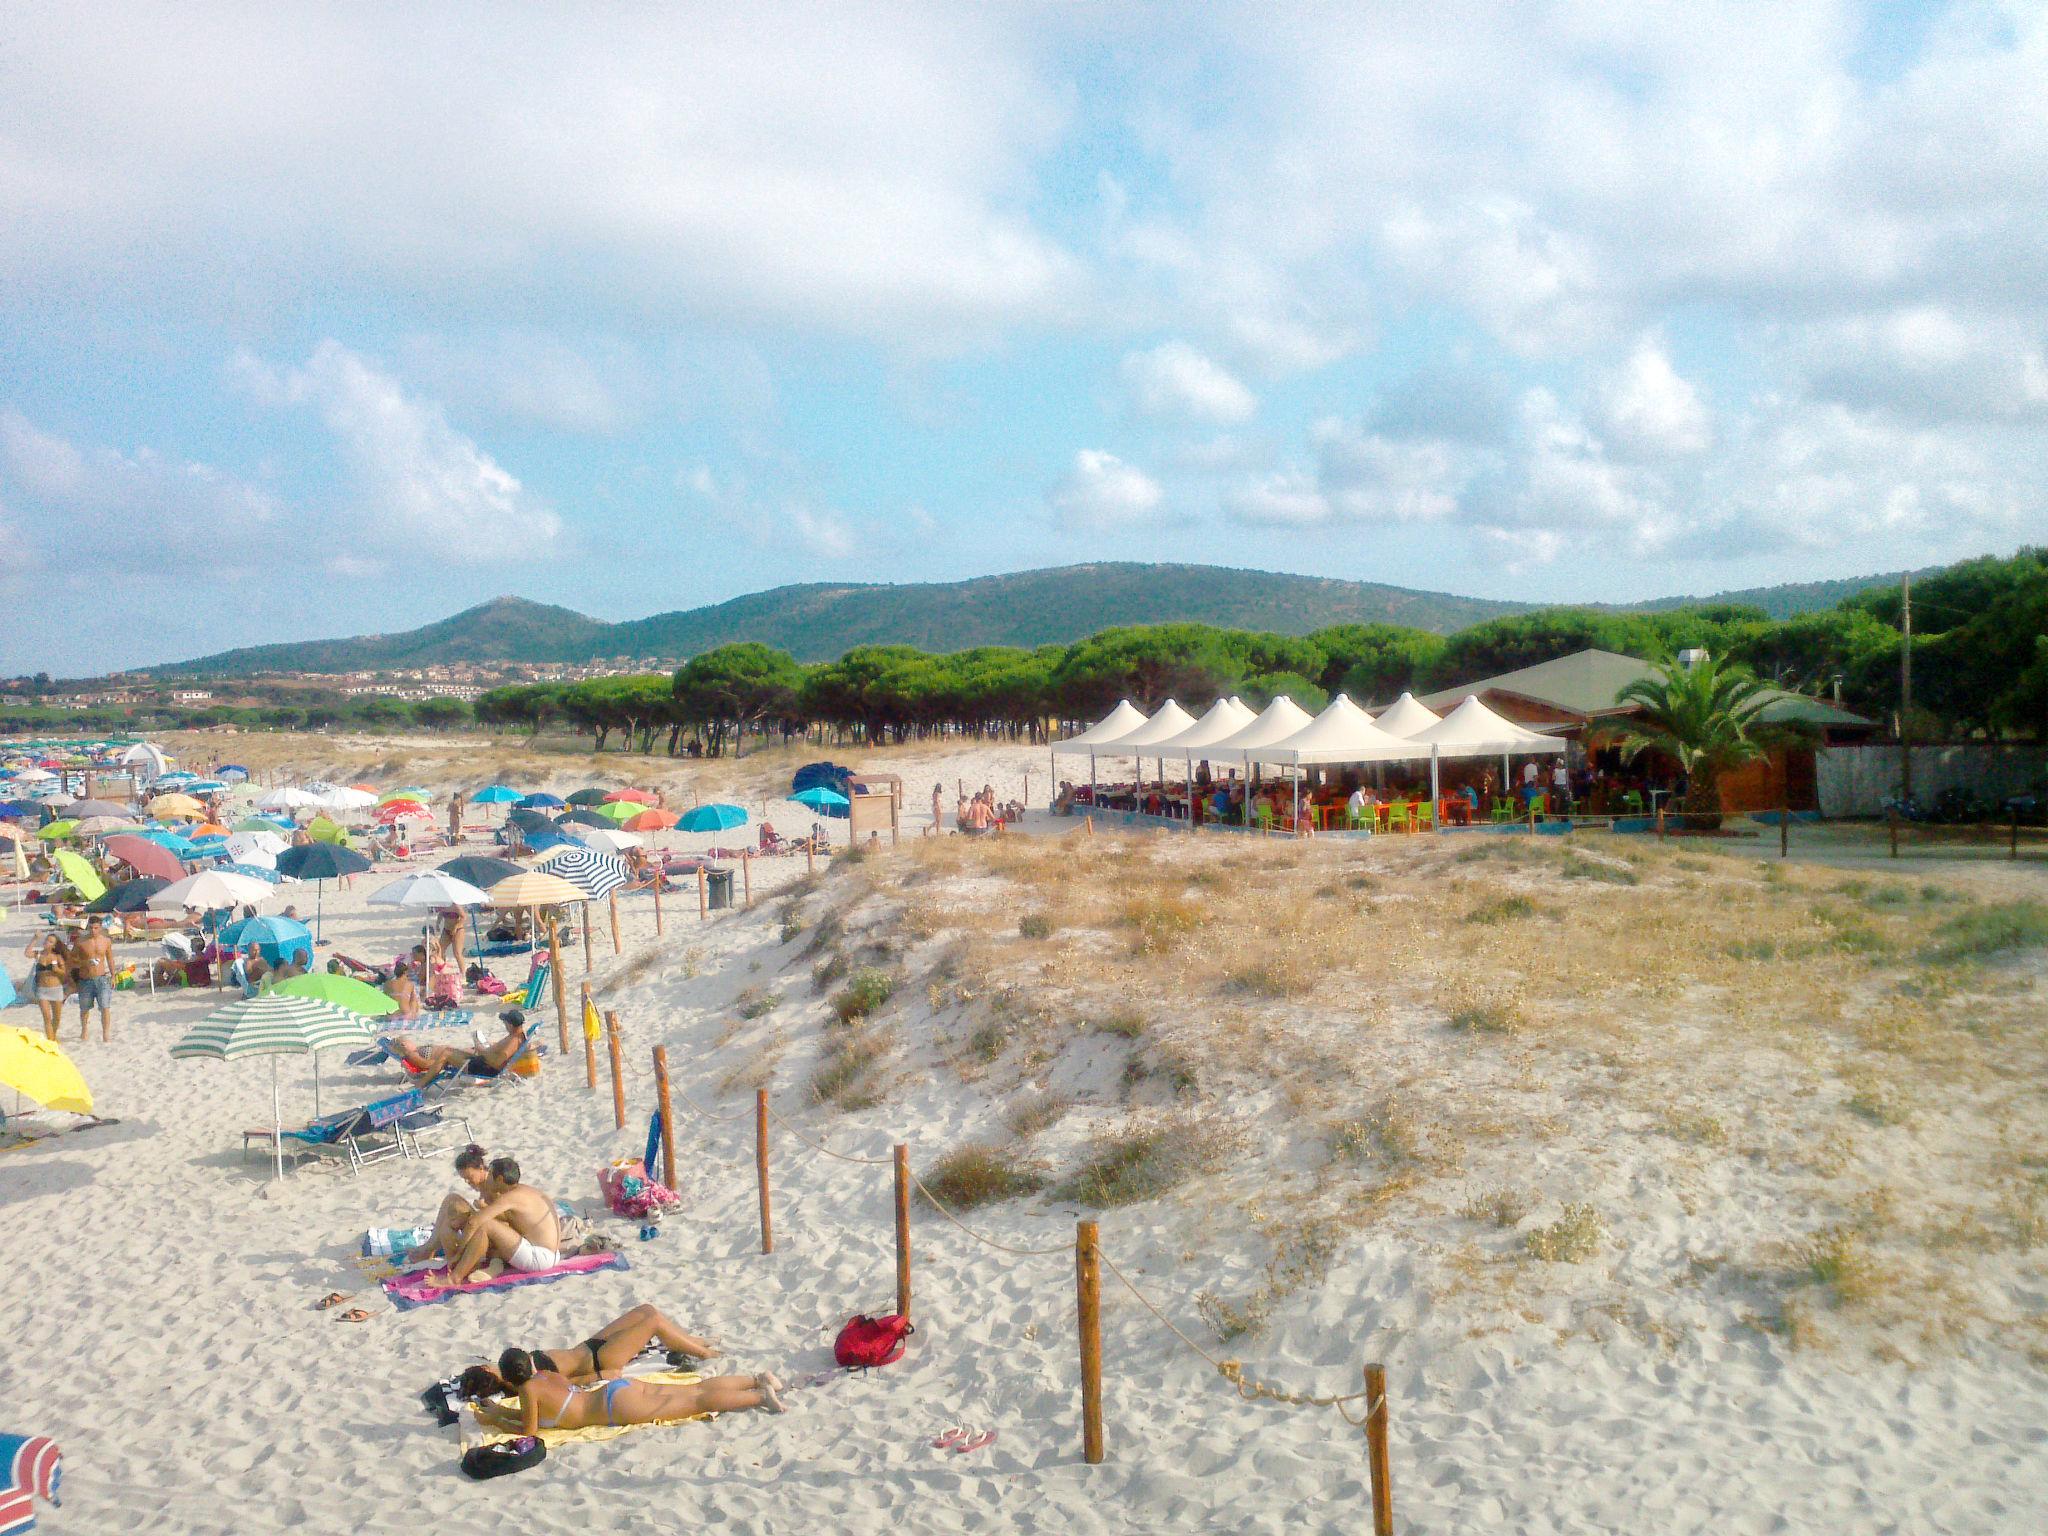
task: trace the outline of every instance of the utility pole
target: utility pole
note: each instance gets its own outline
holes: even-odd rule
[[[1912,618],[1910,573],[1902,573],[1902,641],[1900,661],[1901,671],[1901,699],[1899,717],[1899,738],[1901,757],[1901,799],[1909,801],[1913,794],[1910,737],[1910,713],[1912,706],[1911,684]]]

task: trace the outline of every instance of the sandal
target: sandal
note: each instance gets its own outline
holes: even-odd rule
[[[997,1432],[991,1429],[969,1437],[952,1446],[954,1453],[966,1453],[981,1449],[995,1442],[997,1438]]]
[[[353,1308],[338,1315],[336,1320],[345,1322],[356,1323],[370,1320],[374,1314],[364,1308]]]
[[[349,1299],[348,1294],[337,1292],[331,1292],[315,1304],[317,1309],[330,1309],[343,1303]]]
[[[930,1442],[932,1449],[949,1449],[968,1437],[969,1431],[965,1426],[953,1426],[948,1428],[939,1436]]]

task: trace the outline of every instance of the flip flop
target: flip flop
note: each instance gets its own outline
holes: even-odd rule
[[[356,1323],[370,1320],[374,1314],[367,1310],[360,1308],[353,1308],[346,1312],[338,1314],[336,1320],[345,1322]]]
[[[332,1292],[316,1303],[316,1309],[329,1309],[346,1302],[349,1298],[345,1293]]]
[[[954,1445],[952,1449],[956,1454],[975,1451],[994,1443],[997,1438],[997,1432],[991,1429],[965,1439]]]
[[[939,1436],[930,1442],[932,1449],[949,1449],[969,1436],[970,1432],[965,1426],[953,1426],[948,1428]]]

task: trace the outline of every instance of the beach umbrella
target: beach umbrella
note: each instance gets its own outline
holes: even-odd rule
[[[323,803],[318,796],[300,788],[285,786],[268,791],[254,802],[258,810],[294,810],[320,807]]]
[[[125,806],[99,799],[78,800],[68,808],[68,814],[76,819],[109,818],[125,822],[133,821],[133,813]]]
[[[27,839],[30,835],[26,828],[9,822],[0,822],[0,841],[11,843],[18,843]]]
[[[57,775],[43,768],[34,766],[17,771],[15,778],[18,783],[42,783],[54,781]]]
[[[629,879],[629,872],[624,862],[610,854],[586,848],[563,848],[542,861],[544,872],[574,884],[593,899],[601,898],[625,885]]]
[[[190,834],[195,840],[219,838],[224,839],[228,836],[230,828],[216,822],[208,821],[195,826]]]
[[[238,830],[226,839],[226,850],[236,859],[249,862],[271,861],[290,846],[289,840],[279,833],[268,829],[254,830]]]
[[[748,819],[747,811],[737,806],[721,803],[713,803],[696,807],[683,814],[677,823],[681,830],[688,832],[717,832],[729,830],[744,825]]]
[[[249,777],[249,771],[244,765],[226,764],[220,767],[218,771],[221,779],[230,783],[237,783],[246,782]]]
[[[567,812],[552,823],[559,828],[572,825],[609,828],[616,824],[611,819],[595,809],[581,808]]]
[[[581,839],[586,846],[610,852],[617,852],[627,848],[642,846],[644,840],[631,832],[593,828],[587,830]]]
[[[538,852],[564,847],[585,847],[589,845],[579,838],[553,827],[522,832],[522,837],[529,849]]]
[[[148,909],[156,911],[178,911],[188,908],[203,910],[227,909],[266,900],[272,893],[271,888],[262,881],[217,870],[207,870],[170,883],[147,900]]]
[[[587,901],[587,892],[569,880],[543,871],[531,870],[507,878],[488,888],[491,906],[499,909],[534,908]]]
[[[125,816],[89,816],[78,822],[75,830],[78,836],[96,837],[109,835],[118,832],[136,830],[139,824]]]
[[[847,808],[850,803],[848,797],[822,786],[817,786],[789,796],[792,800],[814,811],[823,813]]]
[[[87,913],[117,913],[145,911],[149,897],[166,887],[171,882],[160,877],[148,876],[122,882],[112,887],[86,906]]]
[[[523,866],[512,861],[484,855],[465,855],[450,859],[437,867],[437,871],[480,889],[485,889],[507,878],[524,872]]]
[[[0,1082],[46,1108],[81,1114],[93,1113],[93,1096],[76,1066],[58,1045],[39,1032],[10,1026],[0,1026]]]
[[[269,885],[277,885],[282,879],[273,866],[264,864],[241,862],[228,862],[217,867],[223,872],[235,874],[258,880]]]
[[[283,1055],[314,1055],[316,1115],[319,1097],[317,1052],[325,1048],[363,1044],[375,1039],[373,1028],[366,1016],[315,998],[281,996],[274,992],[228,1004],[208,1015],[170,1049],[173,1059],[205,1058],[231,1060],[260,1055],[271,1056],[276,1177],[283,1177],[281,1145],[282,1117],[276,1058]]]
[[[413,801],[397,801],[380,806],[373,817],[379,824],[389,826],[403,819],[431,821],[433,815],[423,806]]]
[[[148,809],[153,815],[167,819],[173,816],[195,816],[203,813],[204,808],[198,800],[181,793],[171,793],[157,796],[149,802]]]
[[[567,803],[560,798],[544,792],[535,792],[522,797],[517,803],[520,807],[528,809],[560,809]]]
[[[73,836],[77,824],[74,820],[66,818],[51,822],[42,827],[37,835],[41,840],[53,842],[67,840]]]
[[[609,792],[600,787],[592,786],[575,792],[566,797],[567,804],[575,806],[594,806],[605,802],[610,796]]]
[[[367,900],[372,904],[424,907],[482,907],[490,904],[490,897],[484,889],[443,870],[410,872],[371,894]]]
[[[168,882],[182,879],[186,872],[175,852],[149,837],[137,835],[111,837],[104,846],[108,857],[130,865],[140,875],[157,876]]]
[[[553,820],[540,810],[528,808],[516,808],[507,814],[506,826],[523,831],[532,831],[554,826]]]
[[[304,829],[307,835],[319,843],[347,847],[349,835],[346,829],[325,815],[315,817]]]
[[[283,877],[316,881],[316,935],[319,930],[324,909],[324,884],[326,880],[364,872],[371,868],[370,862],[362,853],[327,842],[317,842],[287,849],[276,857],[278,873]]]
[[[641,807],[637,802],[627,801],[610,801],[594,808],[594,813],[616,826],[640,813]]]
[[[631,832],[646,832],[663,830],[675,826],[679,819],[677,813],[661,808],[644,808],[622,823],[624,830]]]
[[[216,937],[223,946],[238,947],[255,944],[282,955],[303,950],[310,956],[313,939],[311,931],[298,920],[280,915],[261,915],[239,920],[224,926]]]
[[[521,792],[508,786],[500,784],[493,784],[479,791],[472,798],[474,803],[488,805],[517,803],[521,798]]]
[[[107,887],[100,875],[84,857],[70,850],[59,850],[52,855],[55,864],[83,901],[91,902],[106,893]]]
[[[424,804],[426,798],[423,791],[401,790],[391,792],[377,798],[374,803],[380,807],[402,804]]]
[[[233,823],[232,830],[240,832],[254,833],[267,832],[287,833],[292,830],[292,824],[278,818],[259,815],[250,815]]]
[[[230,787],[224,782],[216,779],[202,779],[187,782],[183,787],[184,792],[193,795],[208,795],[222,793]]]
[[[618,802],[630,801],[642,806],[654,804],[655,797],[650,791],[630,788],[613,792],[606,797],[607,801]]]
[[[380,1018],[398,1010],[398,1002],[380,989],[351,976],[320,972],[290,978],[269,988],[270,995],[312,998],[369,1018]]]

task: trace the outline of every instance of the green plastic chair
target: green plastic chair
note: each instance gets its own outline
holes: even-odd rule
[[[1632,816],[1640,816],[1644,814],[1643,800],[1639,791],[1631,789],[1625,792],[1622,798],[1624,807],[1627,813]]]
[[[1423,800],[1410,804],[1410,830],[1435,830],[1437,819],[1435,801]]]
[[[1490,814],[1491,821],[1496,824],[1512,822],[1515,818],[1512,802],[1504,798],[1495,797],[1492,802]]]
[[[1370,811],[1365,808],[1354,808],[1347,805],[1345,815],[1346,830],[1369,830]]]
[[[1270,803],[1262,800],[1257,804],[1256,815],[1257,825],[1261,831],[1270,831],[1275,819],[1274,813]]]

